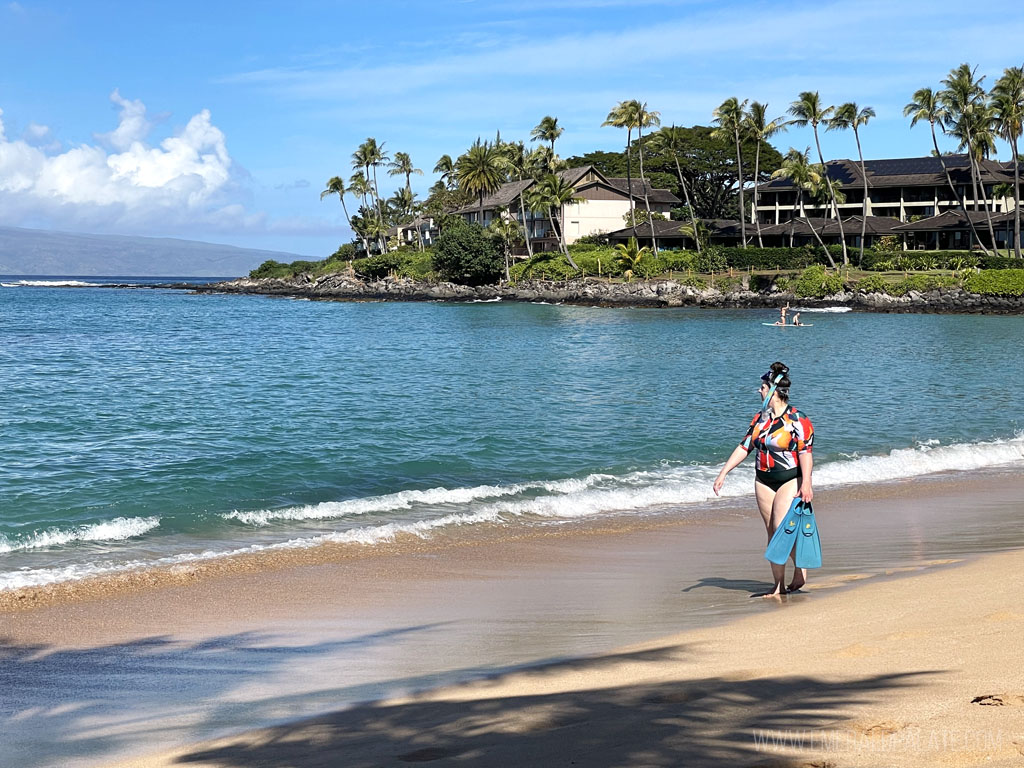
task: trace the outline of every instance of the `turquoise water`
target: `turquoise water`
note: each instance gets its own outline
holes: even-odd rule
[[[1024,402],[1023,317],[816,313],[803,316],[814,328],[781,330],[760,325],[775,316],[766,311],[640,310],[492,303],[461,304],[343,303],[189,294],[178,291],[20,286],[0,289],[0,382],[4,457],[0,465],[0,588],[39,584],[124,568],[218,556],[245,548],[308,546],[324,540],[372,543],[403,534],[424,535],[478,524],[545,525],[599,515],[687,514],[709,503],[711,481],[757,409],[758,377],[774,359],[792,368],[793,400],[816,424],[817,486],[892,479],[939,471],[1024,462],[1020,402]],[[729,477],[727,494],[749,494],[751,471],[746,465]]]

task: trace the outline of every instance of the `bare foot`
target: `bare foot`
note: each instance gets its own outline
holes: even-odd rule
[[[772,591],[750,595],[754,598],[774,598],[778,599],[787,594],[787,590],[781,588],[781,586]]]

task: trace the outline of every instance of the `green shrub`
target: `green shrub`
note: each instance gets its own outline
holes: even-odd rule
[[[346,262],[354,260],[356,255],[356,246],[352,243],[344,243],[335,252],[328,257],[327,261],[342,261]]]
[[[275,278],[283,278],[292,276],[291,266],[274,260],[267,260],[258,267],[250,271],[249,277],[254,279]]]
[[[1008,257],[996,255],[988,256],[982,255],[978,260],[978,264],[982,269],[995,270],[1017,270],[1022,268],[1022,264],[1021,260],[1014,257]]]
[[[519,263],[512,267],[510,271],[513,282],[524,280],[549,280],[562,281],[575,277],[578,273],[569,264],[563,255],[557,251],[537,252],[531,260]]]
[[[934,275],[911,275],[886,287],[888,293],[894,296],[904,296],[913,291],[924,293],[942,288],[955,286],[957,282],[953,277]]]
[[[836,274],[829,274],[822,265],[812,265],[804,270],[797,279],[794,292],[798,297],[807,298],[821,298],[838,292],[843,289],[842,278]]]
[[[888,293],[888,282],[880,274],[872,274],[858,281],[855,285],[856,290],[866,293]]]
[[[433,257],[434,268],[444,280],[467,285],[480,285],[497,282],[502,276],[504,269],[504,261],[492,237],[477,225],[453,222],[438,238]]]
[[[703,289],[707,287],[707,281],[702,277],[698,275],[688,275],[678,280],[681,285],[689,286],[694,288]]]
[[[696,271],[704,273],[721,272],[728,268],[728,264],[727,259],[721,248],[714,246],[710,246],[705,248],[698,254],[694,257],[693,262]]]
[[[1018,297],[1024,295],[1024,269],[1016,269],[987,270],[969,275],[964,282],[964,287],[968,292],[980,294]]]
[[[788,277],[784,276],[780,276],[775,279],[774,284],[777,291],[784,292],[791,290],[793,281]]]
[[[390,252],[359,259],[353,260],[353,268],[357,276],[365,279],[374,280],[383,278],[396,271],[401,266],[402,258],[398,253]]]
[[[902,244],[900,238],[895,235],[887,235],[879,238],[874,244],[872,250],[879,254],[894,254],[902,251]]]
[[[725,257],[728,266],[740,269],[752,268],[761,270],[776,269],[801,269],[813,264],[826,262],[826,258],[820,247],[803,246],[794,248],[783,247],[765,248],[718,247],[719,252]]]

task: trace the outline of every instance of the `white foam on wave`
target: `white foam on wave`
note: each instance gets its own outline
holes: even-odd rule
[[[0,283],[4,287],[102,287],[102,283],[95,283],[73,280],[20,280],[12,283]]]
[[[478,500],[519,494],[524,492],[541,490],[553,493],[572,493],[604,480],[612,479],[612,475],[594,474],[585,478],[515,484],[506,486],[487,485],[452,489],[441,487],[422,490],[410,490],[376,496],[272,510],[238,511],[222,514],[223,518],[238,521],[249,525],[263,526],[282,521],[306,521],[334,519],[372,513],[384,513],[410,509],[415,506],[460,504],[464,505]]]
[[[807,313],[844,313],[852,311],[852,308],[848,307],[830,307],[814,308],[792,307],[789,309],[790,313],[796,312]]]
[[[236,556],[297,549],[306,549],[330,543],[373,545],[393,541],[403,533],[424,538],[434,529],[488,522],[497,522],[497,516],[490,511],[470,514],[451,514],[439,518],[408,523],[391,523],[268,544],[261,544],[220,551],[209,550],[199,553],[185,553],[146,561],[136,560],[124,562],[98,562],[53,568],[24,569],[0,574],[0,591],[43,586],[65,581],[112,575],[153,568],[182,566]]]
[[[0,533],[0,553],[4,553],[60,546],[75,542],[119,541],[140,536],[159,526],[160,517],[130,518],[121,517],[99,523],[67,528],[53,528],[21,537],[9,538]]]
[[[824,464],[815,470],[816,485],[832,485],[886,481],[913,477],[945,471],[978,469],[1024,461],[1024,431],[1011,438],[967,444],[962,443],[943,445],[934,440],[925,441],[912,448],[893,449],[888,455],[858,457],[843,461]]]

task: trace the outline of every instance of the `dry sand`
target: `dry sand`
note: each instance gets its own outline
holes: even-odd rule
[[[433,765],[726,766],[1021,766],[1024,762],[1024,551],[994,554],[961,566],[882,581],[812,599],[790,598],[776,610],[715,628],[697,630],[590,659],[538,668],[374,705],[126,762],[122,766],[371,766],[428,762]]]

